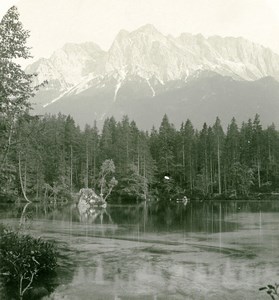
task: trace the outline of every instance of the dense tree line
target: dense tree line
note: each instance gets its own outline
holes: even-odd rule
[[[243,123],[239,128],[234,118],[225,132],[218,117],[212,127],[204,123],[201,130],[194,129],[190,120],[186,120],[178,130],[171,124],[166,114],[163,118],[159,129],[152,128],[150,133],[139,130],[135,122],[125,116],[118,123],[113,117],[105,119],[101,132],[96,126],[87,125],[83,131],[75,123],[72,117],[60,114],[56,116],[32,116],[26,113],[18,117],[14,125],[11,143],[5,159],[5,169],[1,176],[0,191],[3,197],[19,195],[29,198],[59,197],[87,186],[99,191],[101,164],[109,158],[115,163],[115,177],[118,182],[113,194],[115,199],[129,199],[133,201],[151,198],[174,197],[179,194],[185,194],[193,198],[211,198],[215,197],[238,198],[248,197],[257,193],[268,193],[279,190],[279,134],[274,125],[263,129],[257,114],[254,119]],[[169,180],[163,179],[167,175]]]

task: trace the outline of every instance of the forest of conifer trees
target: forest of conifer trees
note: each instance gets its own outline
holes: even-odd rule
[[[5,152],[5,163],[0,179],[0,188],[1,198],[6,200],[21,196],[39,200],[48,197],[64,198],[84,187],[99,189],[98,182],[100,167],[106,159],[112,159],[115,165],[115,177],[118,182],[109,201],[139,201],[147,199],[167,199],[181,195],[186,195],[192,199],[245,199],[273,194],[279,191],[279,134],[273,124],[263,130],[258,114],[254,119],[243,122],[239,128],[236,122],[233,118],[225,131],[218,117],[212,127],[205,123],[200,131],[195,129],[190,120],[186,120],[178,130],[173,126],[166,115],[163,118],[159,129],[154,128],[149,132],[140,131],[135,123],[126,116],[118,122],[112,117],[105,120],[101,132],[96,124],[92,127],[87,125],[83,131],[75,123],[72,117],[60,114],[56,116],[33,116],[26,114],[18,119],[13,128],[12,139],[7,153]],[[171,180],[163,180],[166,173]],[[2,149],[4,149],[4,138],[2,141]]]

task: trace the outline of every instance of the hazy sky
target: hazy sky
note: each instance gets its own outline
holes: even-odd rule
[[[117,33],[122,29],[133,30],[147,23],[151,23],[162,33],[177,36],[182,32],[201,33],[206,36],[212,35],[231,36],[241,36],[269,47],[279,54],[279,0],[17,0],[0,0],[0,15],[4,14],[8,7],[15,3],[18,5],[24,27],[32,32],[28,44],[33,47],[32,54],[37,58],[42,56],[47,57],[57,48],[61,47],[66,42],[72,42],[93,41],[100,45],[104,50],[108,49]]]

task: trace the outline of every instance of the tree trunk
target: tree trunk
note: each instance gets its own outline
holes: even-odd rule
[[[88,188],[89,176],[89,165],[88,150],[88,143],[86,143],[86,172],[85,183],[85,187]]]
[[[19,152],[19,176],[21,188],[22,192],[24,197],[27,202],[31,202],[27,197],[26,195],[26,191],[25,191],[23,182],[22,178],[21,163],[21,159],[20,150]]]
[[[95,186],[96,172],[96,148],[95,141],[94,139],[94,144],[93,149],[94,153],[93,151],[93,173],[94,187],[97,187]]]
[[[207,195],[208,193],[208,161],[207,156],[207,152],[205,149],[205,179],[204,177],[205,181],[205,186],[206,184],[205,189]]]
[[[213,193],[213,166],[212,157],[210,160],[210,191],[212,195]]]
[[[193,186],[193,177],[192,170],[193,172],[192,167],[192,158],[190,154],[190,168],[189,172],[190,182],[190,189],[192,194]]]
[[[258,187],[261,188],[261,183],[260,168],[260,163],[259,159],[257,163],[258,177]]]
[[[222,193],[221,186],[221,173],[220,158],[220,149],[219,136],[218,139],[218,146],[217,150],[218,160],[218,191],[220,195]]]
[[[70,147],[70,191],[72,192],[73,175],[73,157],[72,144]]]
[[[24,188],[26,194],[27,186],[27,167],[26,158],[26,154],[25,156],[24,171]]]
[[[129,145],[128,136],[127,134],[126,141],[126,173],[128,173],[129,159]]]
[[[139,147],[139,143],[137,143],[137,171],[139,175],[140,173],[140,158]]]
[[[185,184],[186,175],[185,177],[185,172],[186,174],[185,170],[186,172],[185,167],[186,169],[185,162],[185,149],[184,140],[183,142],[182,157],[183,172],[183,180]]]
[[[37,168],[36,172],[37,170],[36,175],[36,199],[40,198],[39,197],[39,173],[38,175],[39,171],[38,162],[37,163]]]

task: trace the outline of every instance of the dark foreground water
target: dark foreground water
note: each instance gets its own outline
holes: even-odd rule
[[[132,206],[110,206],[105,210],[86,213],[74,205],[60,207],[31,204],[24,209],[22,205],[0,205],[0,221],[17,227],[21,221],[22,231],[56,241],[60,252],[58,274],[59,284],[51,295],[43,299],[62,299],[66,300],[93,299],[235,299],[271,299],[257,289],[263,285],[279,281],[279,202],[227,202],[190,202],[187,206],[159,207],[150,208],[146,205]]]

